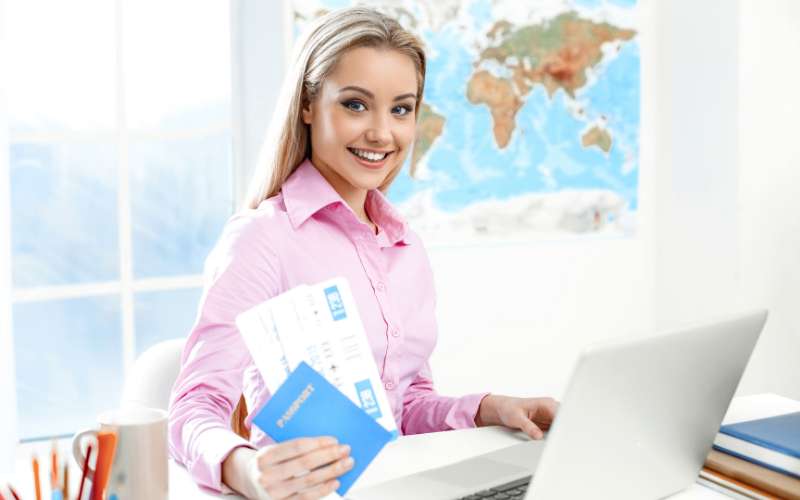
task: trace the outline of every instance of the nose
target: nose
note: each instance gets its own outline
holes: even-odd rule
[[[390,143],[392,139],[392,135],[390,123],[388,117],[376,115],[371,122],[369,127],[365,134],[368,142],[378,145],[386,145]]]

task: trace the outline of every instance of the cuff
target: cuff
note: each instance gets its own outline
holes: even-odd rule
[[[230,489],[222,483],[222,463],[235,448],[244,446],[252,449],[256,449],[253,445],[227,428],[213,428],[205,431],[202,436],[204,449],[199,458],[188,468],[191,474],[197,483],[218,493],[232,493]]]
[[[486,392],[473,394],[457,398],[450,410],[449,410],[445,419],[445,423],[452,429],[475,428],[476,426],[475,420],[481,401],[490,393]]]

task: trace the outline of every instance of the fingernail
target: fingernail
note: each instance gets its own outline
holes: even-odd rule
[[[351,447],[348,445],[341,445],[339,448],[339,453],[342,455],[344,455],[350,452]]]
[[[345,461],[345,466],[347,467],[351,467],[354,463],[354,461],[352,457],[348,457]]]

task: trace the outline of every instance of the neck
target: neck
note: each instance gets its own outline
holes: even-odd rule
[[[312,163],[331,186],[351,209],[360,221],[368,225],[374,229],[375,227],[368,215],[365,209],[367,193],[367,189],[358,188],[352,185],[338,174],[331,168],[317,158],[314,158],[312,152]]]

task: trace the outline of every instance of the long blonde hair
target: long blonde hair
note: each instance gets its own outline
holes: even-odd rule
[[[244,202],[244,207],[257,208],[261,201],[277,194],[286,180],[300,163],[311,154],[309,127],[302,121],[302,108],[313,100],[327,76],[332,72],[341,56],[350,49],[361,47],[372,47],[396,50],[410,57],[414,64],[417,74],[417,112],[422,100],[426,66],[426,60],[422,42],[414,35],[407,31],[395,20],[375,10],[364,7],[352,7],[331,12],[318,19],[296,46],[291,65],[285,77],[277,105],[260,152],[259,159]],[[384,192],[399,171],[399,167],[389,175],[380,188]]]

